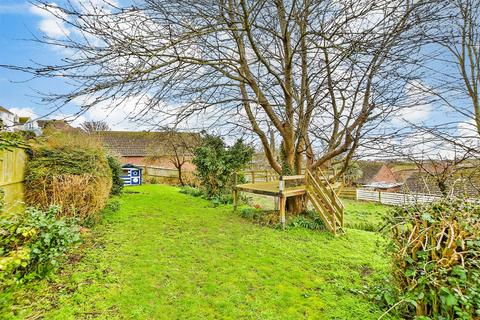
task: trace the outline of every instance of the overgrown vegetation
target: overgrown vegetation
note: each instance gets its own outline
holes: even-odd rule
[[[265,209],[255,204],[253,207],[250,206],[239,209],[238,213],[241,217],[259,225],[268,226],[275,228],[281,228],[278,211]],[[325,227],[321,219],[315,211],[311,210],[307,210],[289,220],[287,224],[287,229],[302,228],[312,230],[325,230]]]
[[[313,210],[308,210],[299,215],[294,217],[293,219],[289,221],[287,226],[290,227],[294,227],[292,228],[299,227],[304,228],[312,230],[325,230],[325,226],[319,215]]]
[[[222,195],[230,192],[233,182],[233,173],[240,170],[244,169],[251,160],[253,155],[253,149],[249,146],[245,145],[241,140],[237,140],[233,146],[228,147],[221,137],[206,134],[203,138],[201,145],[194,150],[194,157],[192,161],[196,166],[196,174],[200,181],[203,190],[208,198]]]
[[[79,218],[82,222],[97,221],[97,215],[107,202],[112,186],[112,174],[105,151],[101,145],[93,136],[78,132],[53,132],[32,147],[33,153],[31,158],[27,163],[25,181],[25,199],[27,204],[45,209],[52,205],[59,205],[61,209],[58,214]]]
[[[390,241],[389,252],[392,256],[392,263],[393,287],[385,289],[388,299],[387,304],[391,306],[398,304],[396,308],[402,317],[422,319],[476,319],[480,317],[480,205],[467,202],[447,200],[437,203],[396,208],[389,222],[391,227],[388,234]]]
[[[107,159],[109,167],[111,171],[112,179],[112,185],[110,193],[112,195],[119,195],[124,187],[124,185],[123,181],[121,177],[123,173],[121,164],[120,163],[117,158],[111,155],[107,155]]]
[[[243,207],[238,212],[241,217],[250,220],[250,221],[263,226],[279,227],[279,220],[278,213],[272,210],[265,210],[260,207]]]
[[[3,150],[10,150],[11,148],[20,147],[26,147],[26,140],[25,136],[20,133],[16,132],[1,132],[0,130],[0,151]]]
[[[33,208],[27,208],[24,215],[16,215],[9,217],[0,217],[0,288],[4,288],[20,280],[28,280],[34,278],[42,278],[58,266],[60,257],[67,251],[70,246],[80,241],[79,230],[75,219],[65,217],[59,218],[55,218],[60,207],[52,206],[48,210],[44,211]]]

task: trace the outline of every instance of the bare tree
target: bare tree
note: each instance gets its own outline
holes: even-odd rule
[[[409,105],[405,88],[414,78],[414,70],[407,64],[416,54],[421,33],[416,33],[423,20],[435,7],[432,1],[422,0],[323,0],[218,0],[210,1],[178,0],[145,0],[134,6],[120,8],[106,2],[102,7],[83,4],[79,6],[69,2],[62,6],[42,1],[37,2],[38,6],[54,15],[74,32],[62,38],[43,38],[38,41],[76,52],[57,65],[22,67],[13,67],[40,77],[60,77],[73,80],[77,86],[71,93],[46,97],[47,101],[61,103],[82,99],[83,111],[107,100],[113,109],[134,95],[141,99],[131,117],[145,119],[154,127],[169,123],[174,126],[203,115],[204,122],[231,130],[240,128],[253,132],[262,145],[270,166],[280,174],[300,173],[303,166],[313,170],[331,165],[334,160],[342,165],[341,174],[346,170],[356,150],[366,136],[386,134],[389,129],[382,124],[388,116]],[[276,159],[271,137],[277,138],[281,145],[280,160]],[[288,209],[298,211],[302,203],[289,199]]]
[[[199,145],[200,139],[199,135],[186,133],[187,134],[178,134],[170,138],[168,143],[171,148],[173,153],[170,159],[171,162],[175,167],[178,171],[178,176],[180,184],[183,186],[185,185],[183,178],[183,167],[186,163],[191,161],[193,154],[193,149]]]
[[[425,159],[411,158],[413,163],[415,163],[421,172],[425,173],[427,177],[431,179],[442,195],[446,197],[455,194],[455,188],[457,187],[453,181],[456,175],[461,171],[466,171],[467,167],[460,165],[466,163],[469,158],[466,154],[461,154],[463,155],[446,158],[439,157],[435,158],[428,157]]]
[[[445,34],[436,40],[441,47],[446,50],[451,59],[447,59],[448,63],[452,64],[456,73],[442,76],[446,81],[446,89],[451,92],[447,95],[441,95],[445,103],[461,114],[472,120],[479,138],[480,136],[480,25],[480,0],[456,0],[451,2],[450,8],[451,14],[445,27]]]
[[[433,27],[427,34],[423,52],[425,58],[420,66],[424,71],[423,81],[426,85],[419,88],[432,97],[432,103],[435,107],[450,115],[447,119],[441,122],[427,125],[417,126],[420,131],[445,140],[449,144],[462,148],[468,153],[479,152],[480,142],[480,0],[455,0],[441,2],[445,4],[436,14],[436,19],[432,19],[431,23]]]
[[[162,159],[166,156],[168,156],[169,162],[177,169],[179,182],[183,187],[185,184],[183,173],[184,164],[191,162],[193,155],[193,151],[199,144],[201,139],[199,134],[170,130],[161,135],[162,139],[161,141],[156,141],[151,147],[151,154],[146,161],[153,163],[158,160]]]
[[[81,129],[88,133],[93,133],[99,131],[110,131],[110,128],[106,122],[102,121],[86,121],[80,124]]]

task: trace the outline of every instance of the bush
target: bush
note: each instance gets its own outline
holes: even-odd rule
[[[205,192],[208,198],[228,193],[233,183],[232,179],[233,173],[244,168],[251,161],[253,154],[253,149],[239,140],[231,147],[227,147],[222,138],[210,135],[207,135],[203,138],[201,146],[194,150],[194,157],[192,161],[196,166],[196,173],[201,185]]]
[[[190,195],[195,197],[199,197],[203,196],[203,191],[197,188],[196,188],[189,186],[185,186],[181,187],[179,192],[185,194]]]
[[[275,227],[279,226],[279,219],[278,212],[274,211],[269,211],[263,210],[259,207],[257,208],[247,207],[239,210],[239,215],[244,218],[263,226],[271,226]]]
[[[323,222],[317,213],[313,210],[309,210],[295,217],[288,223],[288,227],[299,228],[297,227],[313,230],[325,230],[325,226]]]
[[[123,173],[122,167],[119,161],[114,157],[110,155],[107,155],[107,158],[108,164],[110,168],[112,176],[112,185],[110,193],[112,195],[119,195],[124,187],[124,185],[123,181],[121,177]]]
[[[395,209],[394,214],[389,221],[391,228],[388,234],[390,241],[390,251],[393,256],[392,261],[394,290],[388,292],[398,292],[397,301],[402,301],[400,309],[403,317],[425,319],[475,319],[480,317],[480,205],[458,201],[445,201],[441,202]],[[394,301],[391,298],[388,304],[392,305]]]
[[[59,260],[64,253],[74,244],[80,242],[79,229],[74,219],[64,218],[56,219],[59,207],[53,206],[45,211],[41,211],[34,208],[27,208],[24,215],[7,218],[0,218],[0,287],[5,287],[20,279],[42,278],[58,266]]]
[[[57,133],[31,148],[33,152],[31,158],[27,163],[25,177],[25,200],[28,205],[46,209],[52,205],[59,205],[61,209],[58,214],[79,218],[82,221],[94,221],[98,219],[97,215],[106,204],[112,187],[112,175],[104,149],[99,143],[89,140],[90,136],[83,135],[76,133]]]

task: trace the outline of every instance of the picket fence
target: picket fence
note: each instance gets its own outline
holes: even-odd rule
[[[403,205],[415,203],[427,203],[437,201],[443,199],[441,196],[434,195],[418,194],[411,194],[399,193],[385,192],[369,190],[361,189],[357,189],[356,194],[357,200],[363,200],[368,201],[377,202],[388,205]]]

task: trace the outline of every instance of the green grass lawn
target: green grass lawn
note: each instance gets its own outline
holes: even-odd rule
[[[178,189],[168,186],[149,185],[127,189],[138,193],[126,193],[120,199],[121,207],[119,211],[107,214],[102,224],[95,227],[89,244],[69,259],[64,268],[49,281],[43,281],[17,292],[16,318],[73,319],[303,319],[377,319],[382,313],[377,307],[355,291],[369,283],[380,280],[387,268],[377,236],[371,232],[349,229],[345,235],[334,237],[328,233],[301,229],[289,229],[285,231],[255,225],[233,213],[231,206],[213,208],[208,201],[179,193]]]
[[[342,199],[342,201],[345,207],[345,226],[348,228],[352,228],[364,230],[378,230],[381,226],[383,222],[383,218],[386,213],[393,207],[386,206],[378,203],[361,201]]]
[[[371,231],[377,230],[381,227],[383,220],[383,216],[392,208],[378,203],[345,199],[341,199],[345,207],[345,214],[344,219],[346,227],[355,229]],[[273,210],[274,206],[273,197],[258,195],[257,194],[243,193],[243,195],[249,199],[249,203],[253,205],[259,205],[262,209]]]

